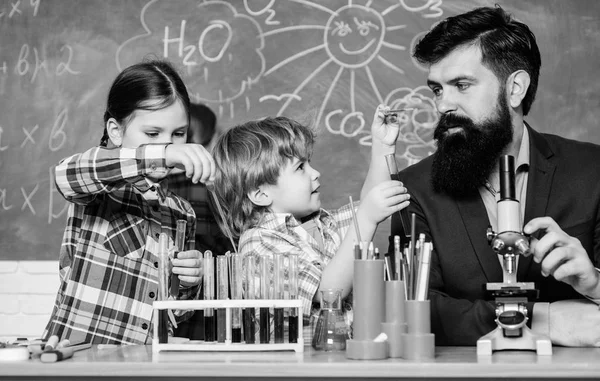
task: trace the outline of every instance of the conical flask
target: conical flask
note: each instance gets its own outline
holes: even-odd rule
[[[341,289],[328,289],[326,290],[321,290],[321,308],[313,335],[312,343],[312,347],[317,350],[330,351],[341,350],[345,350],[348,337],[348,328],[344,318],[341,306]]]

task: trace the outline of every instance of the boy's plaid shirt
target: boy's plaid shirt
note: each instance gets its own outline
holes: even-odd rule
[[[142,146],[136,149],[111,149],[97,147],[62,160],[55,169],[57,189],[71,203],[59,257],[59,266],[61,282],[52,314],[43,336],[57,335],[75,342],[144,344],[152,338],[152,304],[158,294],[158,237],[161,232],[166,232],[172,245],[178,218],[188,221],[186,251],[194,247],[195,217],[190,204],[166,189],[164,184],[152,184],[143,176],[151,174],[163,174],[167,172],[165,161],[165,144]],[[181,289],[179,298],[184,299],[196,297],[197,287]]]
[[[239,252],[244,256],[252,256],[255,260],[256,275],[255,286],[260,285],[259,258],[261,254],[279,255],[298,254],[298,297],[303,303],[302,311],[304,330],[303,336],[306,344],[310,342],[312,336],[311,324],[315,323],[319,312],[319,304],[313,304],[313,297],[318,290],[323,270],[337,252],[346,233],[348,228],[352,223],[352,213],[350,205],[348,204],[331,213],[322,209],[312,217],[323,237],[323,247],[321,248],[318,243],[291,214],[277,213],[269,213],[265,215],[259,225],[244,232],[240,237]],[[352,297],[346,297],[345,309],[350,307],[348,302]],[[356,208],[359,202],[354,202]],[[287,289],[287,276],[285,276]]]

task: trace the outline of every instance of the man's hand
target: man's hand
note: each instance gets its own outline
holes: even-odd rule
[[[551,217],[542,217],[533,219],[525,225],[523,230],[527,234],[532,234],[537,231],[541,230],[545,233],[540,240],[531,239],[531,251],[534,257],[534,261],[541,264],[542,275],[547,276],[551,275],[556,279],[570,285],[579,293],[594,299],[600,298],[600,277],[589,257],[579,240],[565,233]]]
[[[566,300],[554,302],[550,304],[549,319],[550,338],[553,344],[573,347],[600,346],[600,312],[596,303],[583,299],[581,300]]]
[[[172,270],[174,274],[178,274],[181,286],[186,287],[191,287],[199,284],[202,279],[203,273],[203,265],[202,254],[196,250],[191,250],[187,251],[182,251],[178,253],[177,258],[172,260],[173,268]]]

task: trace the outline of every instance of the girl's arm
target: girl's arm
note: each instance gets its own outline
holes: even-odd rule
[[[165,144],[149,144],[134,148],[115,148],[95,147],[83,153],[73,155],[62,160],[55,168],[55,182],[58,190],[67,201],[83,204],[91,202],[97,194],[109,193],[127,183],[135,184],[143,191],[148,190],[150,186],[143,177],[150,174],[157,177],[165,176],[168,172],[165,160]]]

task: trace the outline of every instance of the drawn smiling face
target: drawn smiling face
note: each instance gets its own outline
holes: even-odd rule
[[[337,10],[335,14],[328,21],[324,36],[326,48],[328,53],[335,62],[344,67],[351,68],[357,68],[367,65],[377,54],[383,41],[385,32],[385,27],[383,18],[380,13],[372,9],[359,5],[347,5]]]

